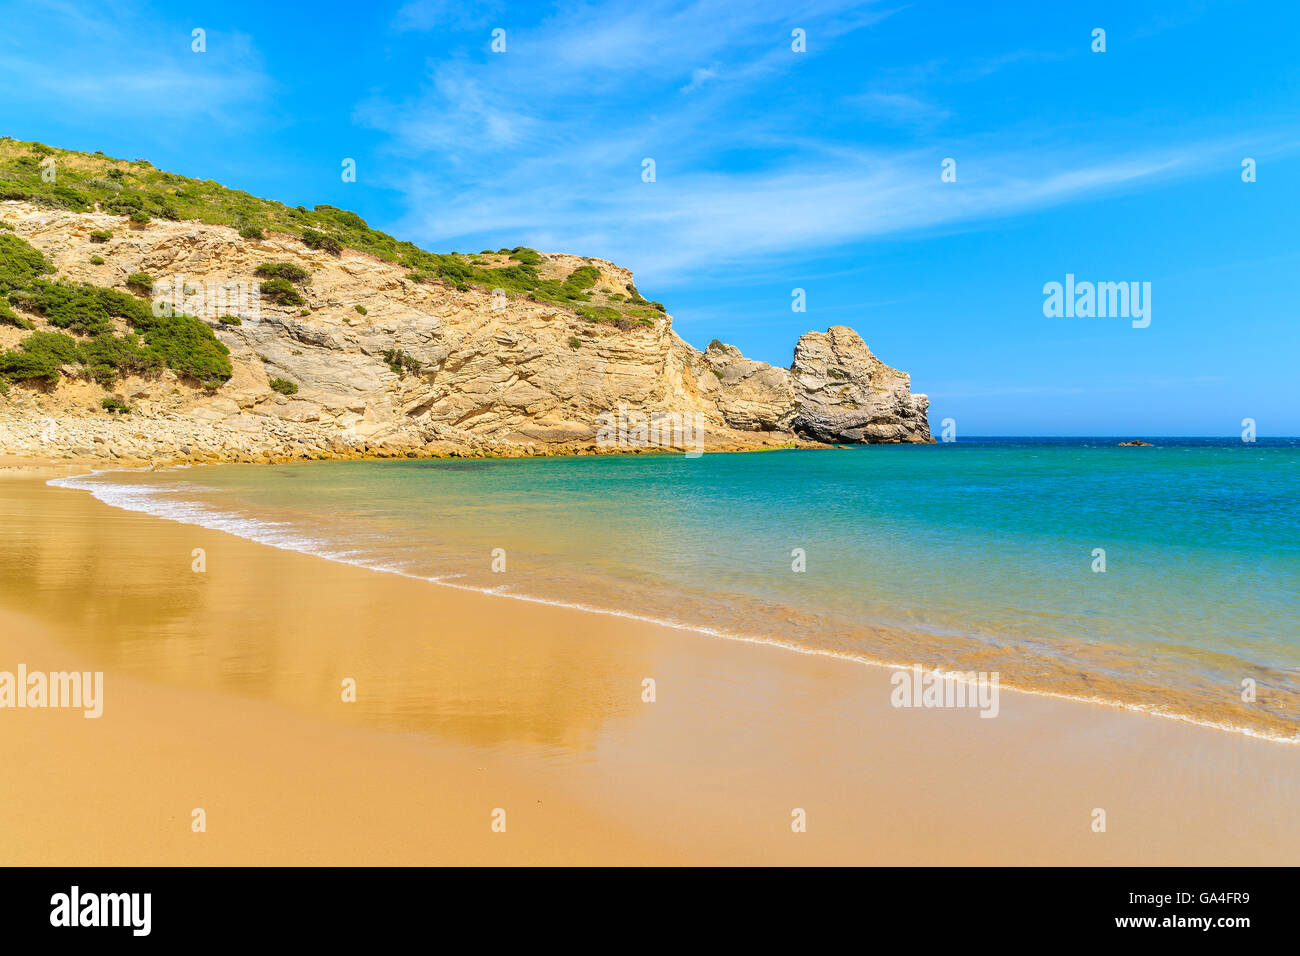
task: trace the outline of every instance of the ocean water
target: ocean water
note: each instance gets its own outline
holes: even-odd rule
[[[90,490],[109,504],[228,531],[266,543],[449,585],[660,621],[715,637],[754,640],[871,663],[999,673],[1004,687],[1084,699],[1283,740],[1300,739],[1300,440],[1166,439],[1149,448],[1123,448],[1103,439],[970,439],[948,444],[706,455],[694,460],[675,454],[523,459],[303,463],[273,467],[234,465],[160,472],[109,472],[54,483]]]

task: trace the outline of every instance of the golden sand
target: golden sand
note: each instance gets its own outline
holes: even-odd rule
[[[890,671],[612,617],[457,590],[278,550],[221,533],[110,508],[82,492],[47,487],[48,472],[25,469],[0,482],[0,669],[104,671],[103,717],[86,720],[78,710],[0,709],[0,864],[684,863],[797,864],[1293,864],[1300,861],[1300,832],[1293,811],[1300,775],[1300,748],[1076,702],[1003,693],[996,720],[969,710],[891,708]],[[192,832],[193,809],[206,812],[206,832]],[[505,810],[506,832],[492,832],[493,810]],[[807,832],[792,832],[794,810],[806,812]],[[356,703],[343,701],[344,680],[356,681]],[[1106,813],[1106,832],[1092,830],[1097,808]],[[642,700],[647,677],[655,681],[655,702]]]

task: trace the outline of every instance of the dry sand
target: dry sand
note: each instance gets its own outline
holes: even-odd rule
[[[45,486],[52,471],[23,467],[0,481],[0,670],[104,670],[104,714],[95,721],[77,711],[0,709],[0,863],[15,864],[675,864],[1295,864],[1300,862],[1300,748],[1098,706],[1003,692],[997,719],[981,719],[974,710],[893,709],[888,670],[607,616],[466,592],[278,550],[221,533],[110,508],[84,493]],[[191,832],[191,812],[206,810],[207,831]],[[340,700],[346,678],[357,681],[357,703]],[[807,833],[790,829],[794,809],[807,812]],[[644,678],[656,681],[656,702],[642,702]],[[490,829],[496,808],[506,811],[506,833]],[[1106,810],[1106,833],[1091,829],[1096,807]],[[194,549],[203,549],[206,571],[193,571]]]

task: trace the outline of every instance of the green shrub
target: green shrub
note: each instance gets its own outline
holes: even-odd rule
[[[92,243],[105,243],[113,238],[113,234],[111,230],[95,230],[88,235]]]
[[[127,372],[144,372],[165,364],[179,375],[201,382],[225,382],[232,374],[227,347],[217,340],[209,327],[201,320],[188,315],[154,316],[146,304],[124,292],[84,284],[76,286],[36,279],[30,290],[13,294],[24,306],[42,314],[52,325],[95,338],[84,346],[86,353],[74,353],[65,364],[80,361],[94,369],[98,365],[110,365]],[[143,336],[144,348],[140,347],[134,336],[113,338],[111,317],[121,318]],[[76,341],[63,335],[60,340]]]
[[[583,343],[579,337],[575,336],[571,336],[568,341],[569,347],[573,350],[579,349]]]
[[[314,207],[314,211],[325,219],[346,229],[355,230],[369,230],[368,224],[356,213],[326,204],[319,204]]]
[[[230,326],[238,326],[242,325],[242,321],[239,317],[230,315],[223,315],[218,320],[220,324]]]
[[[54,271],[53,267],[48,263],[40,252],[16,235],[0,234],[0,292],[24,287],[37,277]]]
[[[92,212],[88,195],[63,184],[50,184],[42,183],[40,187],[34,186],[25,188],[8,186],[0,192],[1,197],[11,199],[26,199],[36,204],[50,208],[65,209],[78,212]]]
[[[390,349],[383,353],[384,360],[393,372],[400,375],[404,373],[419,374],[422,365],[418,360],[399,349],[395,350]]]
[[[10,301],[28,311],[41,315],[52,325],[81,335],[95,335],[113,332],[111,313],[95,287],[86,285],[75,286],[38,279],[33,281],[27,289],[10,294]]]
[[[275,377],[270,380],[270,387],[275,391],[286,396],[295,395],[298,391],[298,384],[280,377]]]
[[[171,369],[180,375],[202,383],[227,381],[232,374],[228,348],[217,339],[208,325],[198,318],[186,314],[160,317],[150,316],[151,322],[142,329],[146,344],[156,352]]]
[[[48,386],[59,383],[61,366],[78,364],[79,350],[76,340],[66,334],[38,331],[28,336],[19,343],[19,350],[0,353],[0,376],[15,381],[38,381]]]
[[[310,228],[302,230],[302,242],[309,248],[320,250],[337,255],[342,252],[342,245],[334,238],[319,231]]]
[[[239,235],[244,238],[260,240],[264,238],[263,230],[260,226],[253,224],[247,224],[239,228]]]
[[[143,273],[133,273],[127,276],[126,283],[127,287],[132,290],[142,294],[146,294],[151,293],[154,285],[154,280],[149,274]]]
[[[154,320],[150,305],[124,291],[95,286],[84,282],[79,288],[91,293],[96,297],[103,308],[110,315],[122,319],[138,330],[145,330]]]
[[[585,265],[574,269],[566,279],[564,285],[580,290],[593,287],[600,277],[599,269],[590,265]]]
[[[148,224],[151,220],[151,216],[142,209],[135,209],[129,213],[128,219],[133,223],[140,224]]]
[[[0,299],[0,325],[7,325],[19,328],[30,330],[35,328],[34,324],[30,321],[15,313],[6,301]]]
[[[589,322],[596,323],[615,324],[624,317],[622,313],[615,309],[609,307],[583,306],[575,309],[577,314]]]
[[[118,380],[119,374],[117,369],[112,366],[106,365],[94,365],[87,368],[87,375],[94,381],[102,387],[106,389],[112,387]]]
[[[140,194],[135,192],[122,191],[101,199],[100,205],[103,210],[115,215],[129,216],[134,212],[143,211],[145,203],[144,197]]]
[[[79,361],[86,366],[91,377],[103,387],[110,387],[120,375],[129,374],[142,375],[156,370],[164,366],[164,357],[155,349],[142,345],[138,336],[131,333],[121,337],[106,334],[97,336],[79,344]]]
[[[89,260],[92,265],[102,265],[105,263],[105,259],[101,256],[97,254],[91,256]]]
[[[369,313],[365,306],[359,304],[354,305],[354,309],[358,314],[365,315]]]
[[[31,330],[35,328],[34,324],[30,321],[16,314],[4,300],[0,300],[0,325],[8,325],[27,330]]]
[[[128,414],[131,410],[125,401],[116,396],[106,396],[101,401],[101,405],[105,410],[111,414]]]
[[[277,304],[292,306],[305,304],[305,300],[289,280],[282,278],[274,278],[263,282],[259,286],[261,294]]]
[[[262,263],[255,270],[256,275],[267,278],[280,278],[295,284],[305,284],[310,282],[311,275],[309,271],[295,264],[282,262]]]

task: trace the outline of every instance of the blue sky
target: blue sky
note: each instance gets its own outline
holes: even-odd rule
[[[666,304],[681,335],[699,348],[718,337],[754,357],[785,366],[802,331],[852,325],[883,360],[912,373],[914,390],[930,394],[932,425],[953,417],[960,434],[1236,435],[1249,416],[1263,435],[1300,435],[1300,317],[1295,286],[1300,270],[1300,6],[1282,2],[962,3],[951,0],[792,3],[744,2],[465,3],[431,0],[391,3],[0,3],[0,134],[130,158],[293,204],[329,203],[357,211],[373,225],[441,252],[523,245],[611,259],[634,270],[643,293]],[[1151,326],[1139,330],[1124,318],[1045,318],[1043,286],[1069,273],[1081,280],[1151,282]],[[357,160],[357,182],[341,181],[342,159]],[[1257,161],[1257,182],[1241,182],[1243,158]],[[807,312],[791,312],[792,289],[806,290]],[[943,159],[956,160],[956,182],[940,182]],[[207,52],[191,51],[192,29],[205,29]],[[1092,52],[1094,28],[1106,29],[1106,52]],[[791,50],[793,29],[806,31],[806,53]],[[655,159],[656,182],[642,182],[643,159]],[[491,51],[492,30],[505,30],[505,53]]]

